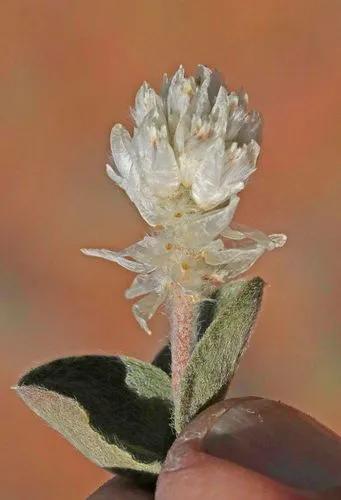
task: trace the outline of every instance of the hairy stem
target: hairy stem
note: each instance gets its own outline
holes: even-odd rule
[[[192,349],[194,333],[195,307],[191,296],[185,294],[180,286],[174,286],[168,302],[168,311],[170,322],[170,335],[172,366],[172,386],[174,398],[176,398],[178,387],[185,369],[189,361]]]

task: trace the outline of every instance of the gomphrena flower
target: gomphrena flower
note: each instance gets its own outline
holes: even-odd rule
[[[158,475],[173,441],[202,410],[225,397],[240,360],[248,344],[262,300],[264,281],[260,277],[238,280],[234,279],[249,269],[263,253],[285,245],[286,235],[265,233],[236,224],[233,220],[239,201],[238,195],[255,169],[258,154],[261,122],[259,114],[248,110],[246,93],[228,92],[218,74],[200,65],[196,77],[186,77],[182,66],[170,80],[166,76],[160,96],[145,83],[138,92],[132,113],[135,123],[133,137],[120,125],[115,126],[111,134],[113,165],[107,168],[109,176],[126,192],[150,227],[143,239],[120,251],[101,249],[82,249],[84,254],[114,261],[137,275],[126,292],[127,299],[137,299],[132,311],[140,325],[149,333],[148,321],[163,303],[170,323],[169,338],[151,363],[125,356],[85,355],[58,359],[32,369],[20,379],[17,390],[26,404],[96,464],[154,491]]]
[[[186,77],[181,65],[171,80],[166,76],[159,96],[146,82],[138,90],[132,115],[135,122],[133,137],[120,123],[114,126],[111,133],[111,147],[114,165],[107,165],[107,173],[128,195],[149,225],[170,225],[185,213],[211,210],[226,203],[230,197],[243,189],[247,180],[256,167],[256,161],[260,150],[261,118],[258,112],[247,110],[248,98],[245,92],[228,92],[218,73],[200,65],[195,76]]]
[[[224,283],[249,269],[264,252],[284,245],[286,236],[275,234],[268,236],[259,231],[230,225],[239,201],[236,193],[242,189],[248,177],[254,170],[259,148],[258,144],[261,122],[259,114],[246,109],[247,99],[246,94],[229,93],[217,73],[199,65],[196,77],[186,78],[182,66],[170,80],[165,76],[161,97],[145,83],[138,91],[132,114],[136,124],[133,137],[120,125],[115,126],[111,134],[111,144],[115,168],[108,166],[108,173],[126,192],[149,224],[156,227],[142,240],[119,252],[102,249],[82,249],[83,253],[113,261],[138,274],[132,285],[126,292],[127,299],[143,296],[133,307],[133,312],[140,325],[150,334],[147,322],[165,300],[169,304],[174,298],[183,303],[187,301],[194,305],[210,298],[211,294]]]

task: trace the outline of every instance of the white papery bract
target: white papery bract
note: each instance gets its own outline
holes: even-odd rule
[[[111,147],[114,165],[107,165],[107,173],[128,195],[150,226],[161,225],[166,226],[177,222],[178,218],[186,214],[211,210],[226,203],[230,197],[243,189],[250,175],[255,169],[259,150],[261,119],[257,112],[247,110],[248,96],[243,92],[228,92],[218,74],[203,66],[199,66],[196,77],[186,77],[181,66],[170,80],[166,75],[160,96],[145,82],[137,93],[132,115],[136,124],[132,136],[121,124],[115,125],[111,133]]]
[[[135,124],[132,136],[121,124],[113,126],[110,139],[114,165],[107,165],[107,173],[128,195],[152,230],[144,239],[121,251],[101,249],[82,249],[84,254],[113,261],[138,274],[125,294],[130,299],[141,297],[133,306],[133,312],[140,325],[149,333],[148,322],[161,304],[176,290],[192,298],[193,305],[211,299],[212,293],[224,283],[247,271],[265,251],[281,247],[286,243],[286,236],[281,234],[266,235],[260,231],[233,224],[232,220],[239,202],[238,194],[244,187],[249,177],[255,169],[260,147],[261,119],[258,113],[247,109],[247,95],[243,92],[229,92],[223,84],[219,74],[199,65],[196,77],[186,77],[181,66],[171,79],[165,76],[160,96],[146,83],[138,90],[132,112]]]
[[[213,292],[225,282],[248,270],[265,251],[283,246],[286,240],[285,236],[281,234],[266,235],[259,231],[255,231],[239,226],[234,229],[229,227],[237,202],[233,196],[228,206],[205,214],[198,214],[185,217],[179,222],[164,229],[156,230],[142,240],[119,252],[102,249],[82,249],[84,254],[109,260],[117,263],[129,270],[136,272],[137,276],[125,296],[130,299],[143,296],[133,307],[133,312],[140,325],[149,333],[148,321],[171,292],[174,285],[181,287],[183,293],[191,296],[194,304],[209,298]],[[227,239],[218,238],[219,234],[225,234]]]

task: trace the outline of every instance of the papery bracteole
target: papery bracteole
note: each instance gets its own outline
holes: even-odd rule
[[[128,195],[152,230],[140,241],[121,251],[98,249],[82,249],[83,253],[115,262],[138,274],[125,296],[130,299],[141,297],[133,307],[133,312],[140,325],[149,333],[148,321],[165,300],[170,308],[180,308],[189,301],[194,305],[210,298],[212,293],[226,282],[247,271],[265,251],[283,246],[286,240],[285,235],[269,235],[234,223],[233,218],[239,202],[238,195],[255,169],[260,149],[261,119],[259,112],[248,110],[248,97],[245,91],[231,92],[225,86],[219,73],[199,64],[196,76],[186,76],[182,65],[170,79],[165,74],[160,94],[144,82],[136,94],[135,103],[131,113],[135,123],[132,135],[120,124],[114,125],[110,137],[113,165],[107,165],[107,173]],[[180,304],[174,306],[174,297]]]
[[[185,295],[191,295],[194,304],[209,298],[212,293],[224,283],[247,271],[265,252],[283,246],[286,241],[285,235],[279,234],[266,235],[260,231],[254,231],[246,228],[244,233],[239,225],[238,229],[222,228],[217,221],[202,220],[192,223],[184,220],[176,225],[165,229],[154,231],[153,235],[148,235],[142,240],[121,251],[116,252],[102,249],[82,249],[84,254],[116,262],[127,269],[138,273],[131,286],[126,292],[126,298],[133,299],[144,295],[133,307],[133,312],[140,325],[150,334],[147,322],[170,294],[173,286],[179,286]],[[206,219],[213,216],[206,213]]]
[[[243,189],[249,177],[255,170],[260,147],[261,119],[259,113],[247,110],[248,98],[244,92],[229,92],[217,72],[199,65],[196,76],[186,77],[184,70],[182,65],[170,79],[166,75],[160,96],[145,82],[138,91],[132,113],[135,123],[132,136],[120,123],[113,127],[110,138],[113,161],[113,165],[107,165],[107,172],[110,178],[124,189],[149,225],[169,225],[177,222],[177,218],[186,213],[209,211],[227,202],[229,198]]]

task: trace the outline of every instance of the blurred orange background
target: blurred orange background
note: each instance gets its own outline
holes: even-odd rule
[[[231,88],[246,87],[252,106],[262,112],[266,121],[260,166],[243,194],[236,221],[270,232],[285,232],[289,238],[286,248],[266,255],[250,273],[259,274],[269,283],[258,326],[232,387],[232,395],[254,394],[282,400],[310,414],[341,433],[340,366],[341,345],[340,322],[340,254],[341,105],[341,4],[339,0],[266,0],[220,1],[102,0],[95,2],[88,0],[5,0],[1,1],[0,124],[2,192],[0,218],[2,242],[0,250],[1,293],[1,436],[2,440],[0,498],[6,500],[82,500],[110,475],[96,468],[33,414],[9,389],[27,368],[60,356],[87,353],[124,353],[147,360],[162,346],[167,330],[164,314],[152,321],[154,336],[146,337],[134,320],[123,292],[133,278],[129,272],[107,262],[88,259],[78,252],[82,246],[122,248],[142,237],[145,227],[125,195],[105,176],[104,166],[109,154],[109,131],[114,122],[130,123],[129,110],[136,90],[145,78],[158,88],[163,72],[172,73],[181,62],[191,73],[198,62],[220,69]]]

